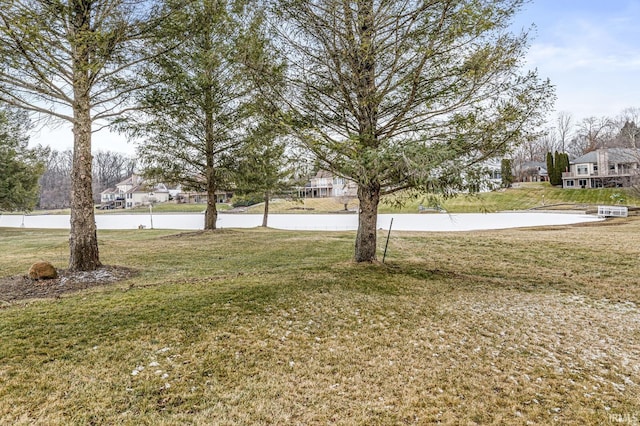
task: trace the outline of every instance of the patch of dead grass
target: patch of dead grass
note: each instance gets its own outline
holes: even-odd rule
[[[640,417],[640,298],[637,238],[640,222],[632,220],[620,226],[446,234],[393,233],[387,264],[355,265],[345,260],[352,249],[352,233],[310,234],[275,231],[190,235],[186,238],[130,240],[115,232],[107,236],[105,256],[120,259],[141,252],[134,266],[150,261],[148,269],[130,281],[134,286],[106,288],[101,292],[0,310],[0,423],[15,424],[483,424],[604,424]]]

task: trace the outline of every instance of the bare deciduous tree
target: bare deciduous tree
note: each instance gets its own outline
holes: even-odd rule
[[[556,128],[549,128],[542,132],[537,139],[536,137],[538,151],[536,157],[540,159],[535,161],[542,161],[545,159],[546,153],[550,152],[553,153],[561,150],[561,141],[556,137],[558,132]]]
[[[631,107],[623,110],[617,120],[619,130],[618,137],[621,146],[631,148],[640,148],[640,124],[640,108],[635,108]]]
[[[578,125],[577,134],[571,142],[567,150],[576,157],[595,150],[599,148],[605,148],[614,139],[614,125],[613,120],[608,117],[592,117],[584,118]]]
[[[560,152],[566,152],[568,142],[569,142],[572,129],[573,118],[570,112],[562,111],[557,114],[557,132],[560,145]]]
[[[73,152],[70,150],[61,151],[51,150],[44,160],[45,170],[40,180],[40,197],[38,205],[40,209],[56,209],[69,208],[71,204],[71,180],[73,165]]]
[[[93,172],[94,176],[93,180],[94,190],[93,188],[94,202],[100,203],[100,192],[106,189],[113,187],[119,182],[134,173],[135,165],[135,160],[121,153],[109,151],[98,151],[93,158]]]

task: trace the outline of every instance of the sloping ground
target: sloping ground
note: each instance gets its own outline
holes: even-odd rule
[[[449,212],[458,213],[493,212],[515,210],[525,210],[537,208],[547,209],[551,206],[558,209],[579,210],[593,209],[600,205],[612,205],[619,204],[629,206],[640,206],[640,198],[626,188],[582,189],[565,189],[552,187],[548,184],[536,184],[522,184],[518,187],[471,195],[462,195],[449,199],[439,201],[439,205]],[[416,213],[420,204],[428,206],[434,203],[427,197],[418,197],[418,200],[409,200],[400,211],[407,213]],[[382,204],[380,210],[384,213],[392,213],[399,210],[392,205]]]
[[[478,394],[483,394],[487,408],[504,404],[506,397],[511,405],[502,418],[486,415],[474,419],[481,424],[485,421],[515,423],[519,417],[523,424],[559,422],[564,423],[603,424],[614,415],[632,414],[640,401],[637,396],[640,389],[640,348],[638,344],[638,327],[640,323],[640,310],[633,302],[613,303],[606,301],[594,301],[580,296],[526,294],[502,291],[497,293],[491,292],[476,300],[466,297],[460,298],[442,307],[444,316],[450,320],[449,328],[439,326],[441,345],[431,345],[439,368],[451,372],[450,382],[469,383],[469,374],[478,382],[471,398],[476,403],[467,403],[468,397],[463,391],[458,397],[462,406],[477,410]],[[621,400],[628,400],[631,404],[622,408],[616,404]],[[516,400],[510,399],[517,394]]]
[[[386,265],[355,265],[347,261],[353,249],[353,233],[307,233],[264,230],[186,233],[176,235],[159,231],[101,233],[103,260],[137,269],[141,273],[125,282],[51,300],[12,303],[0,310],[0,424],[312,424],[319,424],[588,425],[637,423],[640,400],[640,264],[640,218],[629,218],[588,225],[451,234],[393,233]],[[46,257],[62,252],[67,236],[60,231],[0,230],[0,269],[26,268],[33,250]]]
[[[355,286],[328,285],[329,275],[308,283],[323,290],[299,289],[287,296],[279,292],[256,304],[256,287],[253,279],[223,279],[232,285],[223,297],[212,295],[202,282],[172,287],[177,297],[155,295],[136,308],[130,298],[123,298],[121,308],[100,314],[94,301],[90,304],[102,323],[97,335],[88,334],[70,320],[57,317],[55,308],[45,317],[55,325],[73,338],[26,346],[26,355],[11,357],[0,370],[7,393],[0,391],[0,421],[9,424],[115,423],[126,424],[439,424],[606,424],[615,418],[634,415],[639,404],[640,312],[634,304],[600,301],[564,294],[537,294],[498,290],[444,291],[412,284],[400,289],[396,279],[389,287],[395,294],[362,291]],[[164,312],[158,318],[150,311]]]

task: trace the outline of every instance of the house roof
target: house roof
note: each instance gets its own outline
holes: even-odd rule
[[[142,185],[137,185],[126,191],[127,194],[140,193],[148,193],[152,192],[159,193],[167,193],[169,192],[166,187],[162,184],[158,184],[154,187],[150,186],[146,184],[140,184]]]
[[[333,178],[334,175],[331,172],[321,169],[320,168],[314,177],[315,178]]]
[[[131,177],[128,178],[116,184],[118,186],[129,185],[133,185],[133,178]]]
[[[589,163],[597,163],[597,155],[596,151],[592,151],[579,157],[574,159],[575,160],[570,161],[570,164]]]
[[[528,162],[524,162],[520,165],[520,169],[521,171],[530,170],[534,170],[538,171],[540,175],[545,175],[548,173],[547,168],[546,162],[526,161]]]
[[[628,148],[608,148],[604,149],[608,155],[608,161],[612,163],[631,162],[640,162],[640,149]],[[598,152],[603,150],[597,150],[588,153],[571,161],[570,164],[597,163]]]
[[[126,179],[116,184],[116,186],[130,185],[135,186],[140,184],[143,180],[141,176],[134,174],[132,175]]]

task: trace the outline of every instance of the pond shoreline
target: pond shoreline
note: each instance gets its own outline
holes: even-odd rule
[[[469,231],[541,226],[565,225],[603,220],[597,216],[574,212],[551,212],[512,211],[496,213],[458,213],[454,214],[442,213],[420,214],[378,214],[378,228],[388,230],[393,217],[393,230],[402,231],[448,232],[453,231]],[[99,230],[164,229],[187,230],[202,230],[204,225],[204,215],[200,213],[150,213],[96,215],[96,223]],[[279,214],[269,214],[268,227],[285,230],[324,231],[352,231],[357,229],[358,216],[354,214]],[[69,215],[0,215],[0,227],[58,229],[69,229]],[[225,214],[221,212],[218,216],[217,228],[250,228],[259,227],[262,222],[262,214]]]

